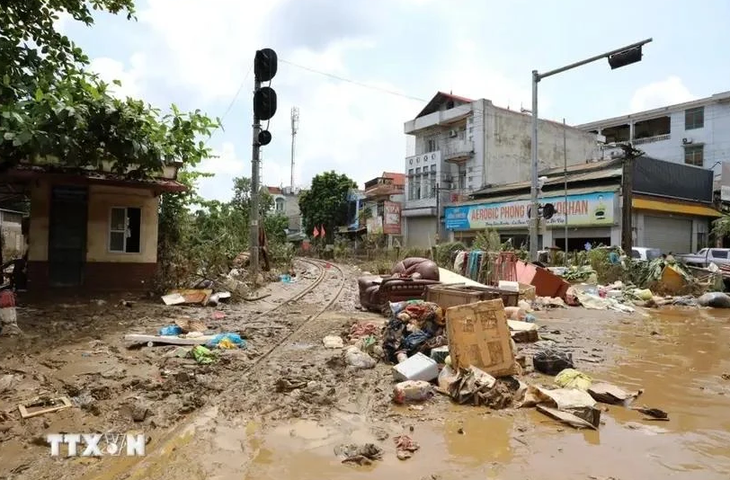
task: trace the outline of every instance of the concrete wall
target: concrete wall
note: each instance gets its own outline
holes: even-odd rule
[[[531,176],[531,146],[532,116],[496,107],[490,104],[487,109],[486,142],[486,183],[494,185],[529,180]],[[558,167],[564,164],[564,131],[567,149],[567,160],[569,165],[582,164],[587,160],[595,158],[597,154],[595,135],[572,127],[565,127],[561,124],[540,119],[538,126],[538,151],[539,169]]]
[[[158,217],[158,199],[148,190],[92,185],[89,190],[89,202],[87,232],[87,262],[151,263],[157,263]],[[140,230],[141,242],[141,253],[127,253],[109,252],[109,231],[111,207],[132,207],[141,209],[141,226]]]
[[[89,189],[86,262],[138,263],[157,263],[158,216],[158,199],[149,190],[91,185]],[[49,182],[41,181],[31,189],[31,208],[29,261],[48,261],[49,214],[50,210],[51,188]],[[128,253],[108,252],[110,216],[112,207],[132,207],[141,208],[141,244],[140,253]]]

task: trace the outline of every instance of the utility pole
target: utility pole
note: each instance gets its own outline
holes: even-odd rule
[[[257,115],[256,109],[254,109],[252,131],[252,154],[251,201],[250,224],[250,267],[255,279],[255,275],[259,270],[259,210],[260,182],[259,178],[260,166],[260,148],[259,135],[261,131],[261,122]],[[261,86],[261,81],[255,78],[254,85],[254,92],[260,91]]]
[[[632,207],[633,171],[634,160],[644,153],[636,149],[630,144],[622,144],[621,147],[624,151],[624,157],[622,167],[622,212],[621,235],[621,246],[625,254],[630,256],[633,242]]]
[[[291,110],[291,172],[290,185],[293,191],[295,183],[295,154],[296,136],[298,131],[299,121],[299,110],[295,105]]]
[[[565,220],[564,229],[564,239],[565,263],[567,266],[568,256],[568,186],[567,154],[567,138],[565,117],[563,119],[563,136],[564,158],[564,222]]]

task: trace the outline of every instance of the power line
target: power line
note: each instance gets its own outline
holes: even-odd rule
[[[330,73],[318,70],[291,62],[284,59],[279,59],[280,62],[285,63],[294,67],[324,76],[348,83],[350,83],[361,87],[370,89],[411,100],[422,102],[427,102],[427,100],[420,98],[404,94],[391,90],[367,84],[343,77]]]
[[[206,146],[217,131],[222,128],[223,121],[228,114],[229,114],[238,98],[247,80],[250,75],[253,68],[253,62],[251,62],[249,69],[240,84],[234,96],[223,114],[220,118],[220,125],[216,127],[216,129],[212,131],[206,142]]]

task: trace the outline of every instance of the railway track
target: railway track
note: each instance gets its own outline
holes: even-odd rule
[[[147,456],[143,458],[129,457],[124,464],[112,466],[103,472],[88,472],[82,478],[100,480],[115,479],[121,476],[130,480],[139,479],[146,479],[153,475],[155,479],[164,476],[163,472],[167,469],[170,458],[178,447],[184,444],[184,438],[190,435],[196,425],[210,421],[205,411],[202,411],[172,428],[147,452]],[[319,270],[317,277],[312,283],[283,302],[253,317],[249,322],[260,320],[271,315],[286,306],[295,304],[314,291],[328,279],[330,272],[335,272],[338,277],[333,296],[313,313],[307,316],[303,321],[297,322],[290,331],[277,340],[260,356],[238,374],[240,379],[245,381],[255,369],[277,352],[281,348],[293,337],[304,330],[331,307],[339,299],[346,284],[346,275],[343,269],[338,265],[317,259],[302,258],[296,260],[314,266]],[[240,384],[236,390],[240,391]]]
[[[315,313],[310,315],[300,324],[273,345],[244,370],[242,374],[245,377],[257,366],[269,357],[279,348],[292,337],[304,329],[320,316],[338,300],[346,284],[346,277],[344,272],[341,267],[335,264],[317,259],[310,259],[298,258],[299,261],[318,267],[320,270],[319,274],[315,281],[306,288],[286,301],[259,315],[254,318],[259,319],[264,317],[287,305],[289,305],[303,298],[321,284],[327,276],[327,272],[332,268],[338,271],[340,279],[335,295],[320,309]]]

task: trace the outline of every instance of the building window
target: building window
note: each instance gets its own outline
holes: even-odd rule
[[[428,139],[427,142],[427,152],[434,152],[438,150],[438,144],[436,139]]]
[[[696,146],[685,147],[685,164],[692,165],[702,167],[704,164],[704,146],[700,145]]]
[[[109,251],[117,253],[140,253],[141,249],[141,209],[130,207],[112,207],[110,214],[109,243]]]
[[[432,170],[430,174],[429,182],[430,182],[432,186],[431,193],[430,197],[433,198],[435,197],[437,192],[438,186],[436,182],[436,175],[435,168],[432,168]]]
[[[275,211],[278,212],[283,212],[284,210],[285,202],[283,198],[276,198],[275,201]]]
[[[697,107],[685,111],[685,130],[699,129],[704,127],[704,107]]]

